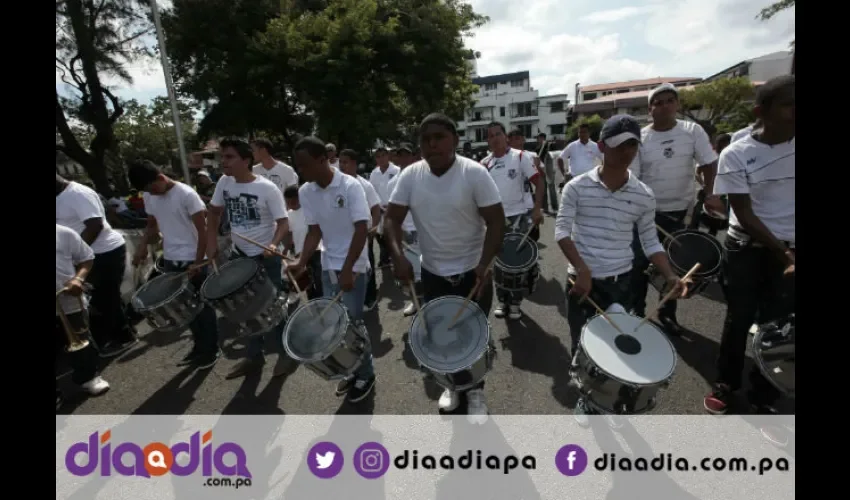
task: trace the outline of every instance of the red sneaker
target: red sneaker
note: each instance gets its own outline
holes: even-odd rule
[[[726,413],[728,409],[729,397],[730,391],[724,386],[718,384],[712,392],[705,396],[704,401],[704,408],[710,413],[716,415],[721,415]]]

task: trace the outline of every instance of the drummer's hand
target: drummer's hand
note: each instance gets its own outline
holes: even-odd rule
[[[300,259],[299,261],[287,265],[287,271],[294,277],[298,277],[306,271],[306,265],[300,262]]]
[[[722,201],[719,196],[715,195],[709,195],[705,197],[704,206],[712,212],[720,214],[725,214],[726,209]]]
[[[72,296],[81,296],[84,290],[82,280],[78,278],[73,278],[65,283],[64,286],[65,292]]]
[[[485,289],[489,284],[491,274],[491,270],[489,266],[482,264],[475,268],[475,273],[477,278],[476,283],[476,289],[475,298],[480,298],[482,294]]]
[[[585,269],[579,270],[576,278],[570,291],[570,294],[578,295],[584,299],[590,292],[592,288],[592,278],[590,270],[586,268]]]
[[[795,249],[788,249],[785,253],[786,258],[786,262],[785,267],[783,274],[786,277],[795,277]]]
[[[379,226],[377,225],[375,225],[368,230],[367,235],[373,237],[378,234],[378,230]]]
[[[277,250],[270,245],[268,247],[264,247],[264,251],[263,255],[266,259],[267,258],[279,255],[278,254]]]
[[[207,258],[210,262],[215,261],[218,257],[219,250],[217,246],[209,247],[208,245],[206,252]]]
[[[534,225],[539,225],[543,223],[544,219],[542,211],[539,207],[533,210],[531,218]]]
[[[201,260],[197,260],[190,265],[187,270],[187,274],[190,279],[195,277],[202,268],[204,263],[204,259],[199,259]]]
[[[675,298],[683,298],[687,294],[689,285],[691,282],[690,278],[686,281],[680,279],[677,275],[667,277],[668,286],[670,286],[672,290],[676,290],[672,297]]]
[[[411,263],[405,258],[403,257],[399,259],[394,259],[393,266],[395,275],[398,280],[404,283],[410,282],[413,278],[413,269]]]
[[[138,248],[133,258],[132,262],[133,266],[137,267],[141,265],[141,263],[147,259],[148,255],[148,250],[146,245],[142,245],[138,247]]]
[[[338,276],[338,280],[339,286],[341,291],[346,292],[351,291],[354,287],[354,283],[355,279],[354,274],[352,269],[347,269],[343,268],[340,272]]]

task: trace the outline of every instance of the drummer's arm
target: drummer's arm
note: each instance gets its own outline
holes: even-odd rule
[[[695,160],[700,166],[696,169],[701,175],[706,195],[712,195],[714,188],[714,184],[718,169],[718,157],[708,135],[701,126],[696,125],[694,129],[695,149]]]
[[[571,238],[572,230],[577,212],[578,200],[578,191],[574,183],[567,183],[562,192],[562,197],[555,223],[555,239],[566,259],[571,263],[578,273],[586,273],[590,270],[579,253],[574,243]]]
[[[301,254],[300,253],[299,264],[306,266],[317,249],[322,239],[322,232],[318,224],[308,225],[308,230],[305,239]]]
[[[380,204],[375,204],[370,209],[372,225],[369,229],[369,234],[373,234],[377,232],[377,229],[380,223],[381,215],[381,208]]]
[[[224,208],[223,206],[218,206],[211,203],[208,205],[207,220],[207,227],[211,229],[206,232],[207,240],[206,248],[207,256],[214,256],[218,248],[218,239],[217,235],[218,231],[216,230],[220,225],[221,218]]]

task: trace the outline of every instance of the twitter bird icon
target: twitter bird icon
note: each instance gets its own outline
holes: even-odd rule
[[[337,476],[342,470],[344,463],[344,458],[341,449],[335,444],[331,442],[319,442],[310,449],[307,454],[307,459],[308,467],[315,476],[321,479],[328,479]]]

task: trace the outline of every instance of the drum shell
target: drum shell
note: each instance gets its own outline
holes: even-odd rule
[[[146,319],[150,326],[156,330],[163,332],[178,332],[184,330],[202,311],[204,304],[190,280],[186,279],[180,289],[165,301],[147,306],[141,305],[137,297],[142,294],[157,283],[158,279],[153,279],[141,287],[135,293],[131,302],[135,310]],[[178,273],[170,273],[174,276]]]
[[[704,206],[703,206],[698,215],[700,223],[710,230],[717,232],[722,231],[728,228],[729,224],[728,218],[716,217],[707,212]]]
[[[481,382],[492,368],[495,357],[495,349],[492,345],[488,345],[488,347],[477,360],[469,366],[451,373],[444,373],[428,368],[420,363],[421,370],[432,377],[438,385],[446,389],[456,392],[467,390],[472,388]],[[462,376],[462,381],[456,380]]]
[[[538,260],[539,254],[539,250],[536,242],[529,237],[524,240],[523,247],[527,246],[534,250],[531,253],[532,258],[522,265],[516,266],[509,265],[504,262],[501,255],[494,260],[493,273],[493,281],[497,289],[502,291],[515,292],[533,291],[539,276],[539,265]],[[525,234],[515,233],[511,233],[505,236],[505,241],[522,241]]]
[[[355,324],[347,317],[344,321],[345,333],[335,345],[311,359],[305,359],[295,354],[290,347],[289,338],[291,332],[289,325],[282,335],[282,342],[287,355],[294,360],[305,365],[309,369],[325,380],[337,380],[345,378],[354,373],[363,363],[365,358],[371,351],[371,345],[365,326],[361,323]],[[299,307],[299,309],[310,306],[308,303]]]
[[[781,328],[794,319],[783,321],[781,325],[772,330],[761,326],[753,338],[752,350],[755,363],[762,374],[776,389],[789,398],[795,398],[795,373],[776,372],[780,368],[794,367],[793,359],[795,356],[795,326],[791,323],[791,331],[788,335],[788,339],[776,346],[766,347],[763,342],[765,336],[769,333],[775,333],[776,328]]]
[[[255,274],[243,285],[235,291],[221,298],[214,299],[204,296],[203,300],[209,304],[233,323],[239,325],[241,334],[261,333],[275,326],[286,318],[287,312],[285,301],[279,297],[279,292],[277,288],[267,275],[262,265],[259,265]],[[227,272],[227,266],[222,266],[218,272],[222,273]],[[210,279],[215,275],[211,273],[206,280]]]

